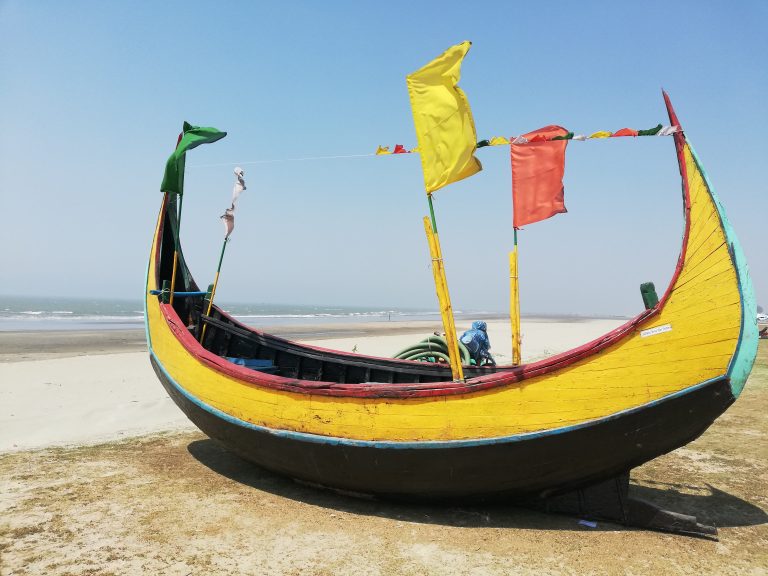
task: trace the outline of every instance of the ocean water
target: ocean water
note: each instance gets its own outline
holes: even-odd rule
[[[134,329],[142,328],[144,319],[143,304],[140,300],[118,300],[0,296],[0,331],[69,330]],[[421,320],[440,320],[439,312],[435,310],[377,307],[355,307],[267,304],[216,303],[242,322],[256,327],[262,326],[361,322]],[[455,315],[462,316],[458,310]]]

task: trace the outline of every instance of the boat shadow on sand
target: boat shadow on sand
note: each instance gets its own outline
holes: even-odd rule
[[[612,531],[627,529],[620,525],[608,522],[598,522],[595,527],[579,525],[579,517],[546,513],[504,501],[489,503],[458,503],[454,502],[420,503],[394,501],[349,495],[296,481],[269,471],[241,458],[212,439],[192,441],[188,446],[189,453],[199,462],[214,472],[241,484],[279,496],[308,504],[351,514],[382,517],[401,521],[459,527],[479,527],[551,530],[569,530],[578,529]],[[720,528],[761,525],[768,522],[768,514],[756,505],[707,484],[690,485],[645,481],[641,484],[631,481],[630,495],[683,514],[696,515],[699,520]]]

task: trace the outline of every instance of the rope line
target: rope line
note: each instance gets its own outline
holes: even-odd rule
[[[377,156],[417,153],[417,149],[407,150],[401,145],[396,145],[394,151],[389,151],[389,146],[379,146],[376,153],[343,155],[309,156],[275,159],[188,165],[189,168],[197,168],[250,165],[321,160],[365,158]],[[621,136],[670,136],[679,131],[679,126],[664,126],[660,124],[653,129],[636,131],[625,128],[616,132],[602,131],[596,132],[588,136],[583,134],[577,135],[570,131],[566,136],[557,137],[551,140],[577,141],[598,140],[613,138]],[[527,139],[521,135],[517,137],[496,137],[478,142],[477,149],[488,147],[499,147],[504,145],[529,143]]]
[[[298,161],[308,161],[334,159],[342,159],[357,158],[372,157],[376,155],[375,153],[371,153],[367,154],[339,155],[301,157],[278,159],[260,160],[206,164],[186,165],[190,168],[209,167],[215,167],[237,165],[244,165],[263,164],[287,162]]]

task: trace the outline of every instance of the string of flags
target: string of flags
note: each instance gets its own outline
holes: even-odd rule
[[[409,153],[418,153],[418,147],[414,147],[413,149],[409,150],[405,149],[404,145],[396,144],[394,150],[390,151],[389,146],[378,146],[376,151],[376,155],[398,154]]]
[[[680,127],[675,125],[665,125],[659,124],[653,128],[642,130],[637,130],[629,128],[623,128],[615,132],[605,131],[598,131],[589,135],[581,134],[575,134],[570,131],[563,135],[552,137],[543,134],[539,134],[531,139],[521,136],[506,137],[498,136],[488,139],[482,140],[477,143],[477,148],[515,144],[524,144],[532,142],[566,140],[585,141],[591,139],[600,139],[620,137],[657,136],[670,136],[680,131]],[[389,146],[378,146],[375,155],[386,155],[395,154],[418,153],[418,146],[409,150],[397,143],[392,151]]]

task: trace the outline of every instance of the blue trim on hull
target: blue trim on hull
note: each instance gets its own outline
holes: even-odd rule
[[[756,358],[758,343],[758,331],[756,319],[757,310],[753,287],[745,257],[739,241],[727,217],[725,210],[713,188],[705,171],[693,147],[686,139],[694,161],[715,204],[726,239],[733,264],[736,272],[740,296],[742,314],[739,338],[735,352],[729,364],[727,374],[730,379],[731,390],[735,398],[739,396],[745,385]]]
[[[148,317],[148,305],[147,300],[149,296],[148,290],[149,276],[152,266],[152,246],[150,249],[150,255],[145,276],[144,289],[144,297],[143,301],[144,309],[144,320],[145,334],[149,353],[154,355],[152,348]],[[155,241],[153,237],[153,246]]]
[[[538,432],[485,439],[438,441],[404,442],[358,440],[324,436],[307,433],[274,429],[253,424],[236,418],[203,402],[190,394],[172,378],[153,351],[150,348],[150,353],[165,377],[187,400],[213,415],[229,423],[234,425],[299,441],[312,443],[384,449],[426,449],[459,448],[527,441],[547,436],[561,434],[596,425],[637,412],[692,392],[722,379],[722,377],[711,379],[637,407],[619,412],[606,417],[575,425]]]

